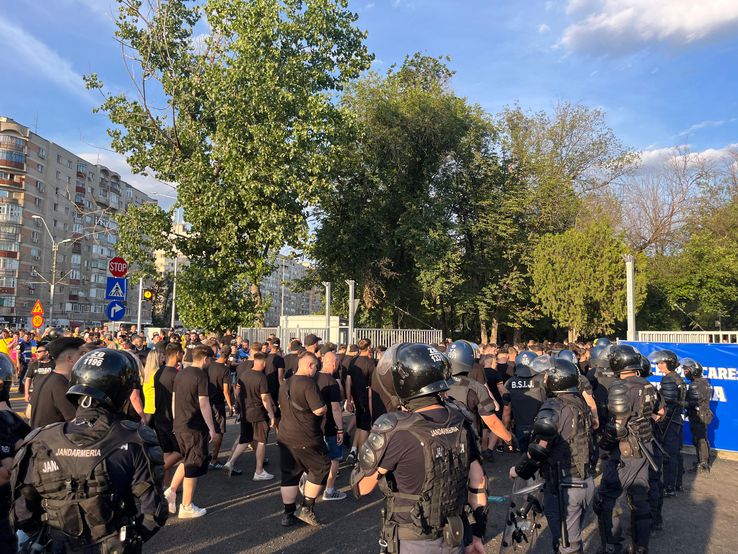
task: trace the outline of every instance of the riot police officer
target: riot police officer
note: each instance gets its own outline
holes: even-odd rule
[[[482,431],[477,422],[478,417],[495,435],[510,445],[512,436],[504,424],[496,414],[500,410],[487,386],[469,377],[469,373],[472,369],[475,362],[475,345],[467,341],[459,340],[451,344],[448,349],[447,355],[450,362],[452,377],[449,382],[448,396],[465,406],[475,417],[475,432],[480,436]]]
[[[683,462],[681,451],[683,443],[683,413],[686,402],[686,385],[683,379],[676,371],[679,365],[678,358],[674,352],[667,350],[659,350],[652,353],[649,358],[664,375],[661,381],[660,392],[664,402],[666,411],[665,417],[659,422],[660,440],[668,455],[664,460],[663,472],[664,494],[666,498],[675,496],[677,491],[682,490]]]
[[[652,436],[651,418],[657,398],[654,386],[638,375],[642,368],[640,353],[629,345],[612,346],[609,357],[611,371],[620,378],[608,390],[608,407],[609,419],[599,444],[604,462],[602,480],[595,496],[594,510],[598,517],[598,526],[605,553],[616,553],[622,550],[622,524],[615,528],[613,517],[614,508],[621,494],[627,493],[631,514],[631,530],[633,542],[633,551],[637,554],[647,554],[651,528],[651,507],[649,503],[649,465],[655,466],[651,442]]]
[[[649,502],[652,517],[651,526],[652,531],[663,529],[663,521],[662,512],[664,492],[662,473],[664,455],[665,451],[656,438],[658,434],[658,420],[663,417],[664,413],[663,404],[660,393],[656,389],[656,401],[654,407],[654,414],[651,419],[652,432],[653,432],[652,444],[657,447],[653,450],[654,467],[649,464]],[[640,377],[646,379],[652,374],[651,369],[651,364],[647,357],[641,356],[641,369],[638,373]]]
[[[534,421],[532,439],[528,449],[516,466],[510,468],[510,478],[522,477],[529,480],[540,468],[546,480],[544,492],[544,510],[554,541],[554,551],[562,553],[584,553],[581,533],[586,513],[594,495],[593,469],[592,462],[596,450],[592,436],[592,422],[591,411],[579,390],[579,372],[576,365],[562,358],[548,358],[548,368],[542,373],[545,389],[551,397],[544,402]]]
[[[67,396],[77,405],[76,418],[69,422],[52,424],[31,433],[21,445],[13,467],[12,478],[13,503],[11,517],[16,527],[32,537],[26,545],[31,552],[52,552],[119,553],[140,552],[142,543],[152,537],[165,522],[169,511],[162,492],[163,458],[154,431],[124,419],[123,409],[131,393],[133,381],[138,368],[129,356],[120,351],[109,349],[98,349],[85,354],[74,364]]]
[[[587,377],[592,387],[592,394],[598,415],[598,420],[604,424],[608,421],[608,412],[607,408],[609,388],[617,381],[617,378],[610,368],[609,356],[612,345],[607,338],[601,338],[596,340],[596,344],[592,349],[590,359],[590,368],[588,372]],[[602,433],[602,426],[598,430],[598,435]]]
[[[534,420],[541,406],[546,399],[546,391],[539,383],[533,380],[533,374],[530,365],[536,357],[535,353],[527,349],[518,354],[515,360],[515,374],[504,384],[506,393],[503,399],[511,405],[514,423],[514,431],[519,450],[523,452],[527,451]]]
[[[0,405],[0,546],[0,552],[6,547],[8,552],[14,552],[16,548],[16,537],[10,525],[9,516],[11,501],[10,475],[14,456],[17,448],[22,440],[32,429],[3,401]],[[14,369],[12,360],[5,354],[0,354],[0,397],[4,399],[12,384]]]
[[[711,387],[709,381],[703,377],[703,368],[700,363],[687,357],[680,362],[685,376],[690,382],[686,394],[687,410],[693,442],[696,448],[697,460],[690,472],[701,473],[710,472],[709,457],[709,443],[707,437],[707,428],[714,417],[709,404],[711,397]]]
[[[376,421],[369,437],[360,450],[359,461],[352,474],[352,486],[357,497],[369,494],[378,484],[387,498],[387,507],[383,514],[383,525],[380,542],[381,552],[409,554],[439,554],[462,553],[466,541],[466,553],[482,554],[487,517],[487,494],[485,477],[471,424],[460,408],[444,401],[442,393],[448,390],[449,368],[447,358],[432,346],[414,343],[404,343],[397,348],[391,370],[394,387],[403,411],[387,413]]]

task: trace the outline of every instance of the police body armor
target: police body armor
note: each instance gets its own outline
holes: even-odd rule
[[[711,388],[707,380],[703,378],[697,378],[689,386],[686,393],[686,399],[688,415],[691,422],[709,425],[713,418],[713,414],[710,408]]]
[[[592,395],[596,405],[598,414],[599,421],[604,422],[608,421],[609,416],[608,409],[608,395],[609,389],[620,379],[609,369],[597,368],[591,371],[595,377],[591,381],[593,389]]]
[[[542,405],[541,413],[546,409],[554,411],[561,417],[562,411],[568,407],[574,415],[572,436],[566,443],[559,433],[554,440],[552,445],[548,447],[550,452],[547,462],[548,469],[543,472],[549,477],[548,472],[560,465],[562,473],[558,478],[563,478],[571,476],[586,479],[592,475],[592,461],[595,451],[591,430],[592,426],[590,409],[580,394],[562,394],[548,400]]]
[[[126,552],[127,548],[140,542],[132,529],[121,541],[121,529],[134,524],[134,514],[128,513],[132,499],[120,494],[111,487],[105,460],[114,452],[132,443],[141,445],[153,472],[163,470],[156,455],[150,457],[151,451],[158,449],[158,443],[152,430],[130,421],[113,422],[106,435],[96,442],[80,447],[64,435],[65,423],[57,423],[45,427],[27,437],[16,459],[16,464],[30,454],[33,461],[32,476],[33,486],[42,498],[43,515],[41,516],[43,527],[41,534],[57,543],[64,542],[64,551]],[[129,492],[137,497],[142,491],[136,490],[138,486],[148,488],[149,484],[138,484]],[[14,490],[23,484],[12,483]]]
[[[448,418],[444,423],[435,423],[416,413],[395,412],[385,414],[378,419],[359,455],[360,470],[367,476],[375,470],[391,438],[399,431],[407,431],[423,446],[425,479],[419,494],[398,493],[391,472],[379,480],[379,486],[387,498],[384,535],[393,553],[392,544],[402,540],[433,540],[444,535],[444,528],[454,520],[459,524],[468,498],[467,488],[470,462],[468,447],[470,423],[460,410],[453,405],[447,404]]]
[[[608,428],[612,430],[611,437],[619,440],[620,452],[622,457],[643,457],[640,445],[650,444],[653,438],[653,431],[651,423],[651,416],[658,401],[657,392],[651,383],[640,377],[634,377],[620,380],[610,388],[608,407],[611,419]]]
[[[673,370],[664,376],[661,381],[660,391],[665,404],[666,412],[664,419],[659,423],[663,433],[670,425],[683,425],[682,412],[685,405],[686,393],[686,384],[680,375]]]
[[[449,381],[450,385],[447,395],[457,402],[464,405],[471,412],[470,404],[474,404],[470,400],[470,395],[474,395],[477,400],[477,408],[474,412],[473,426],[476,433],[480,435],[481,428],[478,427],[479,421],[479,415],[478,406],[485,406],[491,414],[496,411],[497,407],[496,402],[492,399],[486,386],[470,378],[466,375],[456,375]]]

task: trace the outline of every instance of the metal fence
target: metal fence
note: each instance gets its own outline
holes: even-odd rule
[[[279,338],[284,349],[288,345],[290,340],[297,339],[303,341],[306,335],[315,334],[324,341],[329,341],[339,344],[346,344],[357,341],[362,338],[368,338],[375,347],[380,345],[388,347],[399,342],[419,342],[429,344],[437,344],[443,339],[442,331],[438,330],[404,329],[388,329],[354,328],[353,339],[349,338],[351,334],[349,327],[299,327],[277,327],[251,328],[242,327],[238,329],[239,336],[253,342],[263,342],[273,335]]]
[[[645,342],[693,343],[714,344],[738,344],[738,331],[638,331],[638,341]]]

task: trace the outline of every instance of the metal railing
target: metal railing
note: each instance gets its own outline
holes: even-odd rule
[[[287,328],[275,327],[253,328],[239,327],[238,332],[239,336],[253,342],[263,342],[273,335],[279,338],[284,350],[292,339],[303,341],[307,335],[314,334],[321,338],[324,342],[329,341],[339,344],[348,344],[350,335],[349,328],[345,326],[328,328],[324,327],[301,327],[297,326]],[[417,342],[429,344],[438,344],[443,338],[441,330],[354,328],[354,342],[367,337],[374,346],[384,346],[388,347],[399,342]]]
[[[738,343],[738,331],[638,331],[638,341],[645,342],[693,343],[716,344],[734,344]]]

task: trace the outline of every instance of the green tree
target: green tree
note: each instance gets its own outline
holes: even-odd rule
[[[308,237],[308,207],[331,188],[327,177],[343,141],[345,118],[336,100],[346,83],[368,67],[371,58],[363,45],[364,33],[355,28],[356,15],[347,9],[347,0],[207,0],[198,6],[182,0],[151,4],[136,0],[119,0],[116,38],[123,44],[138,95],[135,99],[119,93],[107,96],[101,108],[115,125],[109,131],[114,149],[125,156],[133,171],[153,173],[159,180],[177,184],[177,202],[191,228],[186,237],[173,235],[167,214],[152,208],[132,209],[118,220],[121,228],[136,226],[121,242],[138,243],[144,235],[144,245],[124,244],[122,248],[136,253],[135,261],[151,269],[145,258],[155,249],[177,249],[191,261],[178,279],[183,318],[191,325],[219,329],[258,320],[262,306],[259,284],[272,269],[274,256],[283,245],[300,248]],[[249,288],[243,300],[231,301],[231,286],[243,293],[242,284],[233,280],[242,278]],[[102,82],[94,75],[87,77],[88,87],[103,90]],[[210,31],[203,36],[197,32],[206,19]]]
[[[562,233],[545,235],[534,248],[531,270],[533,281],[533,292],[542,312],[550,316],[559,327],[568,329],[569,341],[575,341],[580,335],[589,336],[612,333],[616,323],[626,318],[626,276],[623,256],[629,251],[625,241],[607,225],[595,223],[583,228],[572,228]],[[640,254],[636,261],[636,306],[645,298],[645,258]]]

